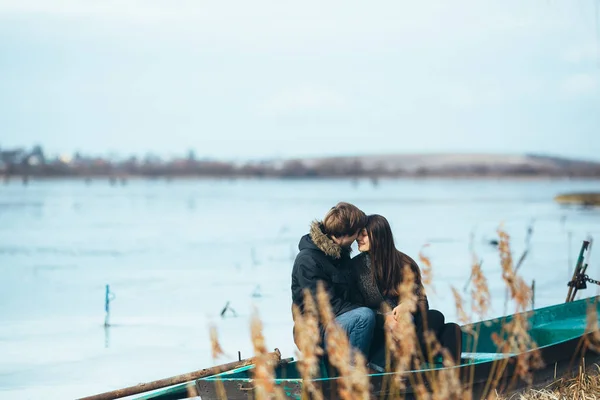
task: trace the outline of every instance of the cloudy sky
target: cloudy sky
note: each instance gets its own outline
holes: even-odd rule
[[[481,0],[305,1],[103,0],[0,0],[0,148],[41,143],[47,151],[127,154],[153,152],[170,156],[193,148],[199,156],[248,159],[264,157],[417,152],[445,152],[544,153],[600,160],[600,55],[599,0]]]

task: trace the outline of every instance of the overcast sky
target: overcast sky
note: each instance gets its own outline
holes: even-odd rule
[[[599,0],[395,1],[256,1],[150,0],[0,0],[0,148],[41,143],[48,152],[135,153],[183,154],[192,147],[199,156],[246,159],[266,157],[419,152],[445,152],[544,153],[600,160],[600,33],[598,25]]]

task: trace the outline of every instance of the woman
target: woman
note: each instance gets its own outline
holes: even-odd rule
[[[361,254],[352,259],[352,268],[356,276],[358,287],[356,302],[360,304],[377,310],[377,322],[369,358],[371,366],[375,369],[380,369],[385,363],[385,347],[384,320],[385,308],[393,309],[392,313],[386,316],[387,322],[393,325],[395,321],[395,317],[406,305],[399,297],[399,287],[403,280],[406,265],[410,268],[414,277],[414,292],[417,302],[417,308],[413,315],[416,330],[422,350],[424,346],[423,334],[424,328],[422,315],[427,315],[427,328],[435,332],[439,339],[446,336],[451,340],[459,340],[461,334],[456,331],[457,326],[453,326],[448,335],[444,335],[444,317],[439,311],[429,310],[428,302],[422,282],[420,270],[417,264],[412,258],[396,249],[391,228],[386,218],[380,215],[372,215],[368,217],[366,228],[361,230],[357,238],[358,248]],[[450,350],[455,359],[460,352],[460,343],[451,346],[455,351]]]
[[[383,302],[387,303],[389,307],[393,309],[394,316],[402,306],[399,302],[399,287],[403,279],[403,272],[405,265],[410,268],[415,278],[414,287],[417,300],[417,310],[428,310],[428,302],[422,282],[420,270],[417,264],[412,258],[396,249],[391,228],[386,218],[380,215],[372,215],[368,217],[366,227],[360,231],[357,239],[358,249],[362,254],[355,258],[355,270],[358,274],[359,282],[359,288],[365,302],[369,307],[379,309]]]

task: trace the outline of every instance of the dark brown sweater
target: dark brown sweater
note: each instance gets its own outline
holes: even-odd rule
[[[371,261],[368,253],[362,253],[352,259],[352,267],[356,276],[357,292],[354,298],[359,303],[364,306],[382,311],[382,306],[384,302],[391,308],[395,307],[399,304],[397,296],[384,296],[379,287],[374,280],[371,265]],[[424,305],[425,310],[429,309],[428,301],[421,280],[417,279],[415,290],[417,297],[417,311],[418,313]],[[407,260],[407,264],[416,269],[420,277],[420,273],[417,263],[411,258],[403,253],[402,254]]]

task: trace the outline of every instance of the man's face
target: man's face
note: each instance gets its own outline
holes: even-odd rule
[[[334,236],[332,236],[332,240],[341,247],[344,248],[350,248],[352,244],[357,238],[359,231],[358,231],[352,235],[347,235],[338,237]]]

